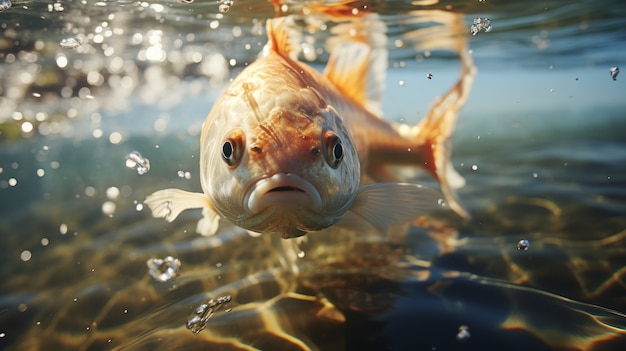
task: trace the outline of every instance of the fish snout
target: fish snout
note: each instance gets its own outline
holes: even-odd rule
[[[320,193],[312,183],[293,173],[277,173],[270,177],[259,180],[249,189],[244,199],[244,205],[247,212],[254,213],[259,212],[271,206],[275,206],[294,209],[304,207],[314,211],[319,211],[323,205]]]

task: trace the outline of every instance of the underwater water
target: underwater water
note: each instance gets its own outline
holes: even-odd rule
[[[626,80],[611,67],[626,68],[626,4],[615,1],[328,1],[282,1],[278,12],[269,1],[132,1],[4,1],[0,5],[0,349],[19,350],[623,350],[626,346]],[[383,107],[386,119],[414,124],[427,114],[436,99],[454,84],[461,71],[457,48],[467,44],[477,70],[469,98],[461,110],[452,142],[452,162],[467,182],[458,194],[473,218],[465,221],[450,211],[438,210],[417,221],[415,226],[388,236],[334,229],[312,234],[295,251],[281,239],[270,235],[253,236],[223,221],[217,235],[206,238],[195,233],[200,211],[186,211],[173,224],[152,217],[142,202],[147,194],[170,186],[199,192],[199,132],[207,112],[233,76],[254,60],[266,42],[264,21],[277,13],[299,15],[306,3],[317,9],[343,5],[378,14],[387,27],[389,63]],[[305,59],[321,69],[326,58],[324,24],[335,19],[309,14],[303,20]],[[437,183],[422,173],[410,179],[437,189]]]

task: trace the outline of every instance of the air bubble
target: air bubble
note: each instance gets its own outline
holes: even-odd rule
[[[517,244],[517,249],[523,251],[525,251],[529,249],[530,244],[528,240],[524,239],[521,239]]]
[[[619,73],[619,67],[615,66],[612,66],[609,70],[611,76],[614,81],[616,81],[617,77]]]
[[[233,0],[224,0],[219,6],[219,10],[221,13],[225,13],[229,11],[232,6],[233,6],[234,2]]]
[[[492,30],[492,26],[490,21],[489,18],[484,18],[478,17],[473,20],[473,23],[470,29],[471,35],[475,35],[482,30],[486,32],[490,32]]]
[[[135,169],[139,175],[146,174],[150,169],[150,161],[146,158],[142,157],[142,155],[138,151],[134,151],[127,155],[125,159],[125,163],[126,167],[131,169]]]
[[[63,48],[69,49],[73,49],[79,47],[82,43],[82,41],[81,40],[77,38],[72,37],[70,38],[65,38],[61,40],[60,45]]]
[[[107,188],[105,192],[107,199],[111,200],[115,200],[118,199],[119,196],[121,192],[120,192],[119,188],[112,186],[114,187],[111,187]]]
[[[427,79],[431,80],[433,77],[434,76],[430,73],[429,72],[426,76]]]
[[[20,259],[25,262],[30,260],[32,257],[32,253],[28,250],[23,250],[20,255]]]
[[[114,202],[110,201],[105,201],[102,205],[102,211],[104,215],[111,217],[115,214],[116,210],[116,205]]]
[[[185,171],[179,170],[177,173],[178,177],[182,179],[187,179],[188,181],[191,177],[191,173],[187,171]]]
[[[147,260],[146,264],[149,269],[149,273],[154,280],[161,282],[166,282],[176,277],[177,276],[181,266],[180,260],[171,256],[167,256],[166,258],[162,259],[152,258]]]
[[[461,325],[456,336],[457,341],[462,342],[467,342],[470,338],[471,336],[469,332],[469,327],[465,325]]]
[[[205,328],[209,318],[210,318],[225,304],[231,301],[231,296],[226,296],[220,297],[214,300],[212,299],[206,303],[204,303],[197,307],[194,312],[195,316],[191,317],[186,324],[186,328],[190,330],[195,334],[197,334]],[[227,311],[231,311],[228,308]]]

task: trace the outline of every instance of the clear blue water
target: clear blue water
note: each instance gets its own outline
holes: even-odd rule
[[[441,13],[460,13],[478,72],[470,96],[460,114],[453,140],[453,163],[468,182],[459,195],[474,218],[464,222],[450,212],[436,212],[419,225],[388,239],[334,230],[308,237],[296,275],[282,266],[285,253],[278,237],[254,237],[225,223],[215,237],[205,238],[194,233],[199,212],[190,211],[170,225],[137,206],[154,190],[172,186],[198,191],[198,131],[212,103],[233,76],[252,61],[266,40],[258,24],[275,14],[269,2],[236,1],[228,13],[219,13],[217,1],[126,1],[13,1],[11,8],[0,13],[0,284],[0,349],[19,350],[252,350],[477,350],[622,350],[626,344],[626,92],[624,76],[610,77],[610,66],[626,67],[626,5],[613,1],[458,1],[419,5],[408,1],[366,2],[388,25],[390,57],[383,108],[386,119],[415,124],[425,115],[435,99],[453,84],[459,73],[459,59],[448,50],[425,52],[418,47],[427,37],[408,38],[430,27]],[[197,336],[184,326],[200,304],[228,294],[233,300],[215,313]],[[170,255],[182,260],[180,276],[163,284],[149,277],[146,260]],[[124,166],[124,156],[136,149],[151,161],[151,170],[142,176]],[[494,29],[471,36],[468,29],[476,17],[489,17]],[[60,41],[73,36],[83,43],[76,49],[61,48]],[[459,326],[469,327],[470,339],[458,341]],[[522,238],[531,242],[527,252],[515,247]],[[412,181],[438,186],[424,174]],[[325,57],[322,52],[313,64],[321,68]],[[177,171],[189,171],[191,179],[179,178]],[[326,33],[311,34],[320,44]],[[446,38],[445,23],[436,32]]]

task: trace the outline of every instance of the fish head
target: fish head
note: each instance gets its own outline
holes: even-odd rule
[[[219,114],[220,118],[208,118],[203,129],[201,159],[201,181],[205,192],[219,214],[239,226],[251,231],[263,233],[277,233],[284,238],[291,238],[327,228],[341,219],[348,210],[356,197],[360,180],[360,164],[352,140],[336,110],[325,102],[313,88],[283,89],[273,92],[244,86],[238,94],[224,95],[222,100],[217,102],[212,113]]]

